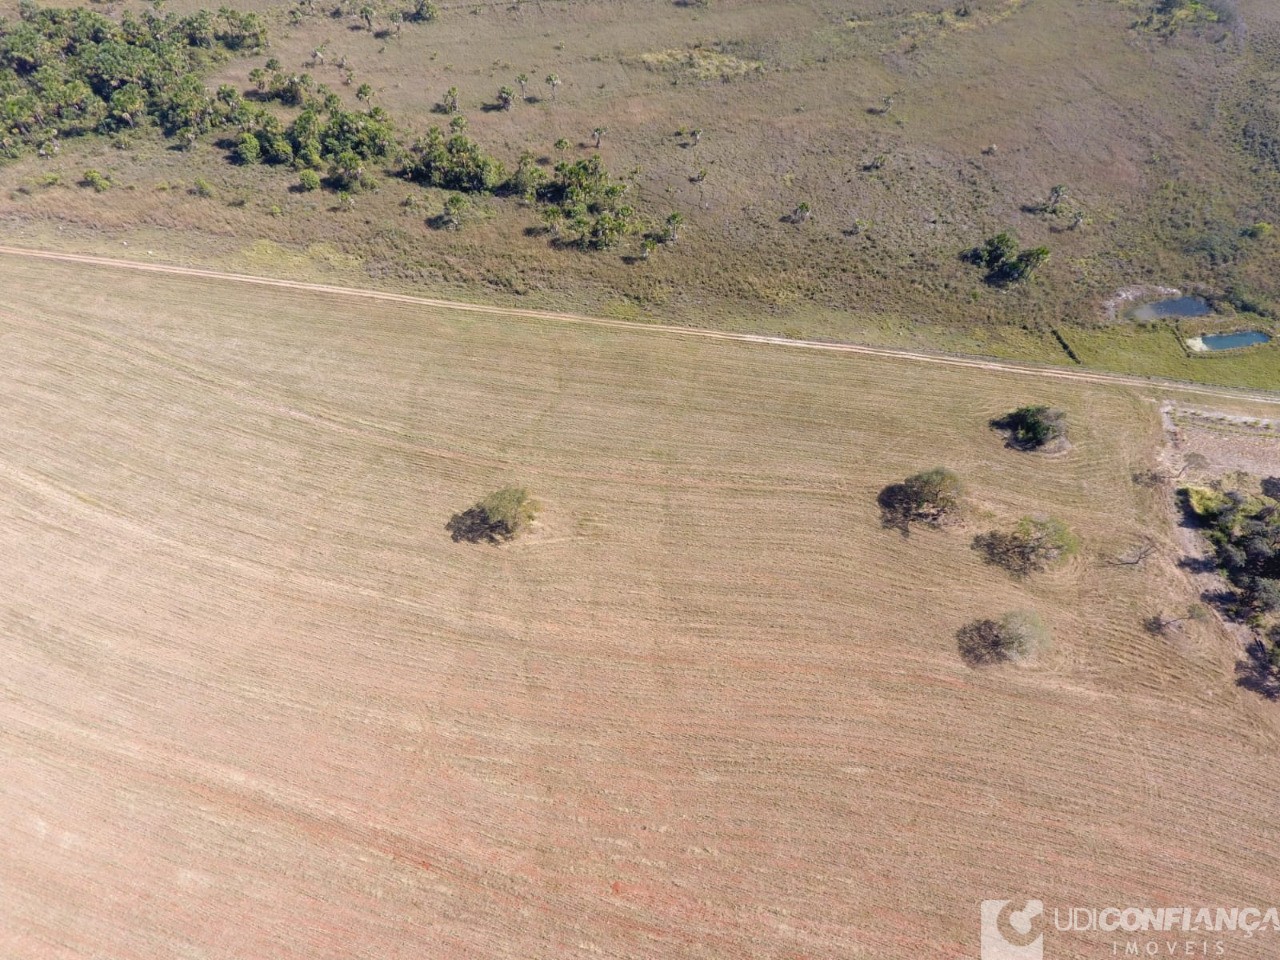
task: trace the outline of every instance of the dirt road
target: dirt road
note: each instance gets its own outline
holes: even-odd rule
[[[601,318],[575,314],[494,306],[366,289],[320,284],[178,266],[0,245],[0,256],[35,258],[126,270],[170,274],[417,305],[517,319],[534,320],[645,331],[651,334],[744,342],[792,348],[838,352],[1018,374],[1040,378],[1128,386],[1157,386],[1164,390],[1212,397],[1280,404],[1280,393],[1249,391],[1070,368],[1056,368],[999,360],[922,352],[845,343],[838,343]]]

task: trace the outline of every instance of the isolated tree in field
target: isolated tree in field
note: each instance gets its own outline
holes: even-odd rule
[[[699,128],[695,128],[689,132],[695,146],[699,144],[702,134],[702,130]]]
[[[684,218],[682,214],[677,211],[668,215],[664,222],[664,231],[662,237],[663,242],[668,243],[675,243],[678,239],[679,231],[684,223]]]
[[[372,97],[374,92],[372,86],[367,83],[363,83],[357,88],[356,93],[357,100],[364,102],[369,101]]]
[[[545,83],[551,88],[553,100],[557,98],[557,91],[562,82],[556,73],[549,73],[545,79]]]
[[[991,421],[991,428],[1009,433],[1009,445],[1024,450],[1036,450],[1065,439],[1067,434],[1066,415],[1064,411],[1044,405],[1029,405],[1013,411]]]
[[[529,80],[528,76],[522,72],[516,76],[515,80],[519,87],[520,87],[521,97],[527,99],[527,87]]]
[[[515,91],[509,86],[504,86],[500,88],[497,96],[497,100],[500,108],[505,111],[511,109],[515,101]]]
[[[598,126],[593,129],[592,133],[594,140],[594,144],[597,149],[600,147],[602,139],[607,130],[603,126]]]
[[[956,633],[959,654],[971,666],[984,666],[1007,662],[1022,662],[1030,659],[1047,648],[1051,638],[1050,632],[1040,617],[1032,611],[1014,610],[997,619],[980,619],[967,624]]]
[[[1067,189],[1065,185],[1059,184],[1052,187],[1047,200],[1044,206],[1044,210],[1048,213],[1056,215],[1059,211],[1062,202],[1065,198],[1067,194]]]
[[[536,517],[538,506],[526,488],[510,486],[494,492],[467,509],[453,516],[445,526],[455,542],[487,542],[495,545],[512,540],[527,530]]]
[[[882,521],[885,526],[895,528],[907,535],[911,523],[916,522],[938,527],[958,514],[963,504],[963,485],[957,474],[943,466],[908,477],[904,482],[889,485],[880,492],[878,499],[882,514]]]
[[[980,262],[991,268],[996,268],[1013,258],[1017,253],[1019,245],[1016,235],[1009,231],[1004,231],[989,238],[980,250]]]
[[[366,27],[371,33],[373,29],[373,22],[375,14],[374,8],[370,5],[366,4],[361,7],[359,11],[359,15],[362,21],[366,24]]]
[[[974,549],[980,552],[987,562],[1001,567],[1020,578],[1047,569],[1074,554],[1079,549],[1079,540],[1062,521],[1049,517],[1023,517],[1011,531],[993,530],[976,536],[973,542]]]
[[[641,259],[647,261],[650,257],[657,245],[657,241],[651,237],[646,237],[641,241],[640,248],[640,253]]]
[[[459,106],[459,94],[457,86],[448,88],[440,104],[444,113],[451,114],[457,113]]]
[[[447,198],[444,204],[443,223],[450,228],[457,229],[461,226],[463,217],[468,205],[467,199],[460,194],[453,194]]]
[[[799,224],[807,222],[812,217],[812,210],[810,204],[806,202],[801,202],[795,208],[790,216],[791,222]]]

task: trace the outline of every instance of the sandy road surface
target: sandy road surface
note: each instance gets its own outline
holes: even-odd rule
[[[927,363],[1089,383],[1138,386],[1156,386],[1164,390],[1228,399],[1242,399],[1280,404],[1280,394],[1204,386],[1154,378],[1145,378],[1066,368],[1060,369],[1012,362],[849,344],[616,320],[565,313],[492,306],[365,289],[311,283],[194,268],[0,245],[0,256],[19,256],[121,269],[181,275],[409,304],[506,317],[646,331],[651,333],[829,351],[912,360]]]

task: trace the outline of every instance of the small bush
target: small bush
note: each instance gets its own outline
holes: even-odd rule
[[[1022,282],[1049,259],[1050,251],[1044,246],[1019,251],[1017,236],[1010,231],[1004,231],[990,238],[981,245],[965,252],[962,257],[972,263],[986,269],[985,281],[994,286],[1005,286]]]
[[[983,666],[1006,662],[1022,662],[1030,659],[1047,648],[1051,638],[1048,628],[1035,612],[1015,609],[998,619],[980,619],[967,624],[957,632],[958,649],[962,658],[972,666]]]
[[[1008,532],[995,530],[976,536],[972,546],[983,555],[986,562],[1002,567],[1017,577],[1024,577],[1034,572],[1042,571],[1066,559],[1079,549],[1079,540],[1063,522],[1054,518],[1023,517],[1013,530]]]
[[[243,165],[252,165],[260,162],[262,153],[260,141],[254,133],[246,131],[237,137],[234,153],[236,161]]]
[[[497,544],[511,540],[522,534],[535,519],[538,506],[527,489],[519,487],[505,487],[489,495],[466,510],[454,515],[445,526],[455,542],[486,542]]]
[[[1041,405],[1033,405],[1020,408],[1002,417],[991,421],[991,426],[995,429],[1008,432],[1011,446],[1027,450],[1034,450],[1067,438],[1066,413],[1059,409]]]
[[[201,177],[197,177],[194,182],[194,193],[203,198],[212,198],[215,193],[213,186],[208,181]]]
[[[83,175],[83,184],[92,188],[95,192],[102,193],[110,189],[112,183],[109,177],[94,169],[87,169]]]
[[[912,522],[922,522],[936,527],[958,513],[962,505],[963,485],[957,474],[943,466],[908,477],[905,481],[887,486],[880,492],[878,500],[882,513],[882,521],[885,526],[899,529],[906,534]]]
[[[309,192],[317,190],[321,185],[321,180],[320,176],[315,170],[307,169],[303,169],[299,174],[299,185],[302,191]]]
[[[1228,497],[1220,491],[1201,486],[1189,485],[1180,489],[1179,492],[1188,511],[1201,520],[1209,521],[1215,518],[1231,504]]]

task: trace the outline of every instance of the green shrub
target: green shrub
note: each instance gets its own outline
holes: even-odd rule
[[[299,174],[299,185],[302,190],[306,192],[310,192],[318,189],[321,185],[321,180],[320,176],[316,171],[309,169],[302,169]]]
[[[95,192],[102,193],[110,189],[112,185],[110,178],[98,171],[92,168],[85,171],[83,175],[83,184],[92,188]]]
[[[1053,442],[1065,439],[1067,434],[1066,415],[1062,410],[1041,405],[1023,407],[991,421],[992,428],[1009,432],[1011,445],[1024,449],[1038,449]]]
[[[962,508],[963,485],[957,474],[943,466],[908,477],[904,482],[889,485],[880,492],[878,499],[882,514],[882,521],[885,526],[896,528],[907,534],[911,522],[921,522],[938,527]]]
[[[1220,491],[1208,487],[1189,485],[1178,490],[1187,508],[1197,517],[1207,521],[1217,517],[1230,504],[1226,495]]]
[[[466,510],[454,515],[445,526],[455,542],[487,542],[496,544],[512,540],[526,530],[536,517],[538,506],[526,488],[509,486],[490,494]]]
[[[245,131],[238,136],[234,150],[234,156],[238,163],[245,165],[250,165],[259,163],[261,159],[261,146],[258,138],[253,132]]]

